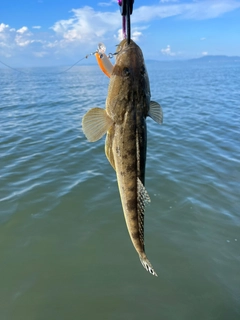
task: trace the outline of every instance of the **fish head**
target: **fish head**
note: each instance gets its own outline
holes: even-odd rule
[[[146,82],[149,88],[149,83],[148,76],[146,68],[142,51],[138,45],[137,45],[132,39],[128,45],[128,41],[124,38],[118,46],[117,50],[115,68],[113,74],[123,78],[125,82],[126,81],[130,81],[136,85],[140,85],[140,82]]]
[[[121,104],[121,109],[119,112],[125,113],[126,108],[141,106],[143,109],[145,117],[148,111],[150,100],[150,90],[148,74],[146,68],[142,51],[138,45],[132,40],[131,40],[129,44],[125,38],[118,46],[116,56],[116,62],[112,71],[109,87],[107,102],[107,108],[110,113],[112,113],[110,109],[114,109],[114,115],[117,111],[115,106]]]

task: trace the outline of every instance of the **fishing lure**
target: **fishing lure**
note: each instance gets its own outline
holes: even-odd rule
[[[103,73],[110,78],[113,69],[113,65],[111,62],[109,58],[110,57],[105,54],[106,49],[105,45],[103,43],[99,43],[98,46],[98,47],[95,53],[95,56],[99,66]]]

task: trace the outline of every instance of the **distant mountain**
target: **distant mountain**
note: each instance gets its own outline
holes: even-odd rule
[[[198,58],[187,60],[190,62],[233,62],[235,61],[240,62],[240,56],[234,56],[216,55],[208,55]]]
[[[194,63],[217,63],[236,62],[240,62],[240,56],[234,56],[216,55],[207,55],[199,58],[195,58],[186,60],[185,59],[173,60],[155,60],[147,59],[146,62],[148,64],[154,64],[159,63],[163,64],[170,63]]]

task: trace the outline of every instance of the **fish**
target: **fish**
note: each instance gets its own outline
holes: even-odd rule
[[[150,198],[145,187],[145,171],[146,161],[147,139],[146,117],[149,116],[158,124],[162,124],[163,120],[163,113],[160,104],[150,100],[150,88],[148,74],[146,68],[142,51],[138,45],[132,40],[128,44],[126,39],[123,39],[117,48],[116,61],[111,72],[105,109],[96,107],[89,110],[84,116],[82,120],[82,129],[88,141],[93,142],[98,140],[106,134],[105,149],[105,154],[111,165],[116,172],[117,180],[122,206],[127,228],[133,245],[138,254],[143,267],[152,275],[158,276],[147,257],[145,252],[144,237],[144,215],[146,203],[150,202]]]

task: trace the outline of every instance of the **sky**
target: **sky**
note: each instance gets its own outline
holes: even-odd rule
[[[116,0],[0,0],[0,61],[13,67],[54,66],[69,66],[90,53],[95,52],[100,41],[106,45],[106,53],[114,53],[116,46],[122,39],[122,19],[119,6]],[[179,60],[195,58],[207,55],[217,55],[240,56],[240,0],[135,0],[131,17],[131,37],[142,49],[145,59],[166,60]],[[94,56],[87,59],[94,63]]]

